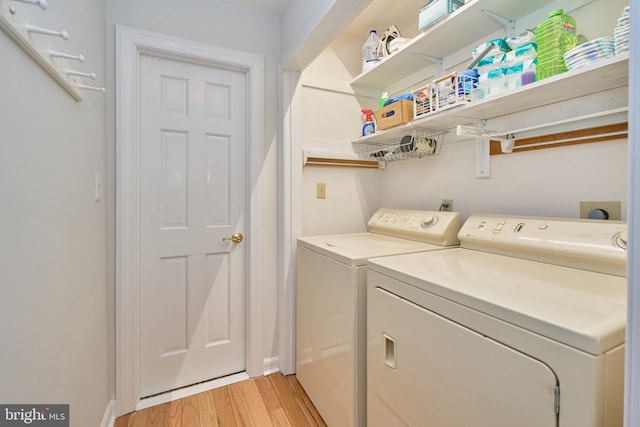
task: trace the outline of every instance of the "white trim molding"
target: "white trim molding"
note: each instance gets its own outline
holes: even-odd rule
[[[279,318],[279,370],[285,375],[294,373],[296,368],[295,351],[295,325],[296,247],[297,237],[301,235],[302,227],[302,165],[301,146],[302,134],[300,76],[300,72],[294,71],[281,71],[281,91],[284,104],[281,109],[282,137],[280,156],[282,167],[279,168],[279,186],[281,190],[281,236],[279,281],[280,285],[278,298],[280,307]]]
[[[107,404],[100,427],[112,427],[115,425],[116,415],[116,404],[115,400],[110,400]]]
[[[640,427],[640,407],[637,403],[640,398],[640,248],[638,244],[640,240],[640,111],[640,45],[632,42],[630,46],[629,75],[629,124],[628,197],[629,208],[628,215],[628,242],[629,240],[627,285],[628,293],[628,312],[626,338],[625,375],[625,427]],[[640,0],[631,0],[630,5],[631,21],[636,24],[640,18]],[[634,41],[640,40],[640,26],[632,24],[630,39]]]
[[[119,416],[135,410],[140,401],[139,366],[139,272],[140,228],[138,221],[140,209],[139,178],[139,82],[140,54],[148,54],[219,67],[226,67],[247,73],[249,115],[247,149],[249,166],[247,183],[249,219],[247,300],[246,309],[247,321],[246,372],[250,377],[263,375],[262,335],[263,311],[260,279],[264,276],[260,249],[262,245],[261,219],[264,211],[262,168],[264,157],[264,121],[265,81],[264,58],[260,55],[223,48],[170,36],[118,25],[116,29],[116,195],[116,345],[116,415]]]
[[[266,358],[264,359],[263,364],[263,372],[264,376],[267,376],[280,371],[279,366],[279,358],[277,355],[276,357]]]

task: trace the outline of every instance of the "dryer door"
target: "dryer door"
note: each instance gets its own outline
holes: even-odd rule
[[[370,283],[368,290],[368,426],[392,427],[397,426],[444,427],[472,426],[477,427],[557,427],[556,403],[557,378],[553,371],[545,364],[498,342],[479,334],[464,326],[399,297]]]

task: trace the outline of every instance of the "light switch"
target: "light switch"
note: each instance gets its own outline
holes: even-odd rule
[[[326,183],[322,183],[318,182],[317,185],[316,197],[319,199],[325,199],[326,197]]]

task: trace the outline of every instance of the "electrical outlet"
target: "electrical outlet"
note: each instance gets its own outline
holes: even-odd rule
[[[619,220],[621,219],[621,201],[580,201],[580,218]]]
[[[317,183],[316,196],[316,198],[321,199],[325,199],[326,197],[326,183],[319,183],[321,182]]]
[[[449,211],[449,212],[453,211],[453,199],[442,199],[441,206],[441,211]]]

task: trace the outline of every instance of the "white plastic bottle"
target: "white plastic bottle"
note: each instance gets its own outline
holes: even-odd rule
[[[362,72],[367,71],[379,62],[378,47],[380,42],[380,38],[377,34],[376,30],[371,30],[369,36],[365,42],[362,48]]]

